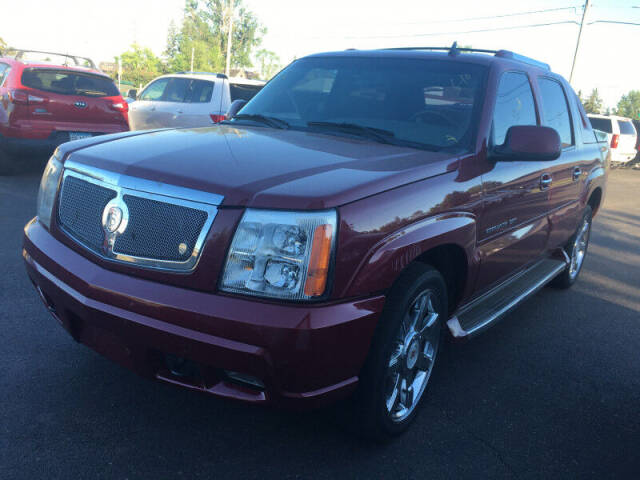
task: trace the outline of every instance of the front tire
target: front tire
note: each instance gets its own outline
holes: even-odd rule
[[[406,430],[415,417],[429,382],[441,344],[442,329],[447,315],[447,294],[444,280],[438,271],[427,265],[417,263],[408,267],[391,289],[373,340],[370,353],[362,373],[355,406],[365,436],[378,440],[383,440],[397,435]]]
[[[590,235],[592,223],[592,209],[588,204],[583,213],[582,219],[576,231],[564,248],[571,261],[566,269],[555,278],[552,282],[552,286],[562,289],[570,288],[577,280],[582,268],[587,251]]]

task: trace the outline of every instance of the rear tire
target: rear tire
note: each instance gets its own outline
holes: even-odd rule
[[[576,231],[572,236],[564,248],[570,259],[570,263],[565,270],[552,280],[551,285],[557,288],[564,289],[570,288],[577,280],[582,268],[587,252],[591,229],[592,221],[592,209],[588,204],[585,208],[581,221]]]
[[[409,266],[396,282],[390,291],[372,343],[369,355],[360,377],[359,389],[354,398],[354,412],[358,420],[361,432],[365,437],[380,441],[386,440],[405,431],[414,419],[430,380],[440,346],[448,305],[445,281],[439,272],[430,266],[418,263]]]

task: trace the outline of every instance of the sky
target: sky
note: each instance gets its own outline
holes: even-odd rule
[[[455,42],[477,48],[506,49],[549,63],[554,71],[569,79],[584,0],[532,0],[525,2],[509,0],[459,0],[455,2],[428,0],[324,0],[320,2],[304,0],[244,0],[245,6],[255,14],[268,31],[263,40],[263,47],[275,52],[284,64],[310,53],[351,48],[361,49],[400,46],[448,46]],[[135,41],[159,54],[164,50],[170,21],[180,24],[184,0],[85,0],[21,0],[19,9],[13,0],[0,0],[0,37],[15,47],[69,52],[90,57],[97,61],[110,61]],[[575,89],[588,92],[597,87],[606,107],[615,107],[621,95],[633,89],[640,90],[640,64],[637,53],[640,42],[640,26],[617,24],[596,23],[585,26],[572,82]],[[640,23],[640,0],[593,0],[585,22],[607,20]],[[558,22],[573,22],[525,28],[514,28]]]

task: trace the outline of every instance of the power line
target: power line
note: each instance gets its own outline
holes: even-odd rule
[[[598,20],[591,22],[587,23],[587,25],[590,25],[600,23],[620,24],[640,26],[640,23],[628,22],[621,21],[605,20]]]
[[[409,24],[418,24],[423,25],[447,23],[451,23],[481,20],[491,20],[497,18],[501,18],[534,14],[570,10],[576,11],[582,5],[561,7],[537,10],[511,13],[498,15],[475,17],[470,17],[458,19],[426,21],[428,22],[420,21],[404,22],[400,23],[406,25]]]
[[[572,24],[579,25],[579,22],[572,20],[566,20],[568,21],[563,21],[525,25],[502,27],[483,29],[478,29],[462,31],[442,32],[437,32],[420,34],[388,35],[360,36],[345,36],[344,39],[369,39],[392,38],[406,38],[423,37],[445,35],[449,35],[473,33],[489,32],[540,27],[567,24]]]

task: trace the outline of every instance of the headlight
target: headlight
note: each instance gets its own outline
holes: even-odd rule
[[[44,170],[41,180],[37,200],[37,216],[40,222],[48,228],[50,228],[52,211],[55,198],[58,187],[61,174],[63,170],[62,163],[58,161],[58,153],[57,150],[49,160]]]
[[[227,258],[221,288],[225,291],[265,297],[272,297],[293,300],[304,300],[320,296],[325,293],[330,262],[335,243],[336,227],[336,211],[308,212],[290,212],[247,209],[235,233]]]

